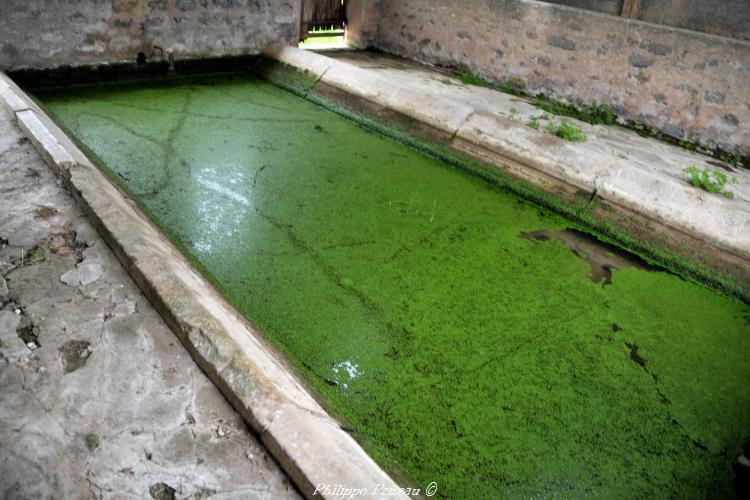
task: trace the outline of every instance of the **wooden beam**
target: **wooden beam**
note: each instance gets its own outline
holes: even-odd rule
[[[640,0],[624,0],[622,9],[621,13],[621,17],[633,18],[633,19],[637,18],[639,13],[640,7]]]

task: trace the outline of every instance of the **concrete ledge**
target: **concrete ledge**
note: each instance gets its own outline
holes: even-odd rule
[[[436,128],[454,133],[473,111],[472,107],[459,101],[436,100],[432,94],[412,85],[402,85],[402,81],[395,85],[379,72],[355,67],[350,64],[312,52],[289,47],[274,47],[267,50],[266,54],[279,61],[317,76],[320,83],[335,87],[343,91],[369,100],[382,106],[395,110],[419,120]]]
[[[684,157],[684,163],[668,164],[665,158],[656,159],[663,165],[638,163],[637,158],[615,156],[607,148],[607,144],[614,148],[624,144],[629,150],[642,144],[642,152],[651,149],[655,146],[641,143],[650,141],[637,135],[603,126],[594,126],[573,120],[590,139],[585,143],[571,143],[534,130],[517,121],[477,112],[459,128],[456,137],[494,151],[511,152],[525,159],[528,165],[545,172],[571,185],[634,210],[649,214],[654,219],[700,237],[731,253],[750,259],[750,189],[750,176],[740,170],[734,174],[745,181],[738,187],[728,186],[736,192],[733,200],[704,192],[687,184],[682,168],[701,160],[680,150],[668,151],[675,159]]]
[[[185,257],[138,208],[134,202],[108,179],[38,107],[31,105],[15,113],[20,127],[52,169],[62,177],[66,185],[123,265],[197,362],[262,440],[305,495],[312,498],[318,484],[336,485],[373,492],[378,487],[397,490],[398,486],[318,404],[254,327],[237,313],[191,265]],[[15,104],[3,93],[0,98],[9,108]],[[22,102],[32,102],[26,95],[14,90]],[[0,74],[5,89],[12,88],[6,76]],[[318,494],[321,498],[337,498],[333,495]],[[391,498],[409,498],[403,494]]]
[[[68,169],[75,164],[72,156],[60,145],[56,139],[42,123],[35,112],[27,109],[16,113],[17,124],[34,145],[35,149],[40,153],[47,163],[55,165],[55,169],[60,172]]]
[[[19,96],[16,90],[9,83],[7,79],[0,79],[0,101],[4,107],[6,107],[12,114],[24,110],[29,109],[29,104]]]
[[[684,150],[618,127],[594,126],[571,118],[553,117],[555,123],[570,122],[581,128],[589,140],[583,143],[571,143],[544,131],[549,118],[543,118],[544,112],[523,99],[491,89],[464,85],[458,80],[438,71],[383,56],[347,52],[329,57],[290,47],[274,47],[266,51],[267,55],[301,70],[322,71],[315,88],[350,107],[368,112],[380,107],[403,116],[389,121],[398,128],[409,119],[415,120],[438,132],[438,142],[454,150],[486,162],[515,177],[553,194],[574,193],[599,202],[610,210],[597,213],[605,220],[615,221],[619,227],[635,238],[655,244],[720,273],[729,273],[747,288],[750,284],[750,172],[739,168],[726,174],[730,178],[736,175],[738,184],[726,186],[734,192],[734,200],[689,185],[683,169],[691,165],[719,170],[724,168],[709,157]],[[526,125],[533,118],[540,123],[538,131]]]

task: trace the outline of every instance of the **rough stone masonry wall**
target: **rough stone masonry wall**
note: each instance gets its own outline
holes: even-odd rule
[[[744,40],[750,40],[750,3],[746,0],[723,0],[717,1],[695,0],[641,0],[637,13],[636,19],[673,26]]]
[[[750,40],[750,3],[746,0],[722,0],[718,1],[696,0],[638,0],[637,5],[629,17],[640,20],[658,24],[677,27],[744,40]],[[617,15],[621,14],[624,4],[624,0],[542,0],[548,3],[552,3]]]
[[[750,43],[743,41],[672,28],[564,6],[527,0],[378,0],[350,0],[349,40],[361,46],[373,46],[388,52],[432,64],[469,67],[497,83],[520,78],[532,93],[542,92],[555,98],[608,104],[620,116],[658,129],[677,138],[692,139],[736,153],[750,154]]]
[[[0,66],[8,70],[23,68],[45,68],[68,65],[96,64],[110,62],[134,61],[138,52],[160,56],[153,48],[154,44],[173,49],[177,58],[190,58],[259,53],[270,43],[296,43],[299,30],[300,0],[0,0]]]

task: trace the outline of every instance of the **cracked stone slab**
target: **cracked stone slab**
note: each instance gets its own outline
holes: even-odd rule
[[[17,256],[27,238],[9,238],[25,227],[36,240],[71,231],[88,244],[81,266],[89,285],[79,287],[83,273],[76,267],[77,255],[69,252],[47,252],[41,261],[14,268],[0,268],[13,302],[0,306],[0,496],[7,498],[149,498],[152,491],[172,491],[178,498],[301,498],[297,490],[277,463],[190,356],[149,303],[28,141],[18,141],[23,136],[10,115],[0,106],[0,183],[5,191],[0,199],[0,237],[9,241],[0,248],[0,260]],[[38,338],[39,347],[32,352],[17,334],[22,320]],[[37,217],[37,196],[59,212],[55,219]],[[71,287],[59,278],[71,272]],[[220,421],[223,437],[214,432]]]
[[[85,260],[83,263],[77,264],[76,268],[69,270],[60,276],[60,281],[70,287],[85,286],[89,285],[95,282],[104,274],[104,270],[102,266],[99,262],[89,262]]]
[[[96,262],[89,262],[85,261],[76,267],[80,274],[80,285],[85,286],[95,282],[102,276],[104,271],[100,263]]]
[[[83,367],[88,359],[92,351],[90,342],[82,340],[69,340],[62,345],[58,350],[63,367],[63,372],[67,374],[77,370]]]
[[[0,352],[5,359],[9,361],[18,361],[26,358],[29,354],[29,350],[23,341],[17,336],[16,331],[21,319],[20,315],[11,310],[6,308],[5,310],[0,310]]]
[[[81,274],[77,267],[66,272],[60,276],[60,281],[66,285],[72,287],[78,287],[81,283]]]
[[[127,300],[117,304],[112,311],[112,316],[118,317],[119,316],[126,316],[135,313],[137,310],[136,302],[131,300]]]

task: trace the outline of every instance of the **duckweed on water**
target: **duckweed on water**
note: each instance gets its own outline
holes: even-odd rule
[[[377,461],[423,487],[435,480],[445,498],[552,497],[697,497],[730,495],[732,454],[750,434],[750,396],[745,385],[750,376],[750,307],[669,274],[635,267],[612,268],[606,280],[592,280],[592,248],[553,238],[520,236],[554,234],[576,225],[549,211],[517,198],[483,180],[419,154],[251,77],[215,77],[156,85],[85,87],[39,94],[45,104],[183,246],[238,309],[259,326],[309,377],[310,383]]]

